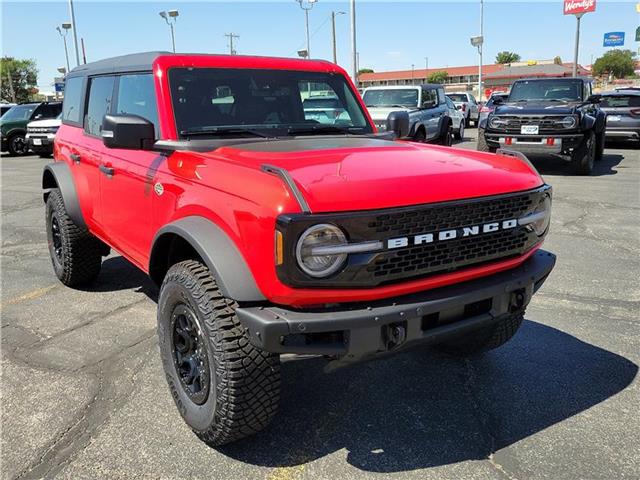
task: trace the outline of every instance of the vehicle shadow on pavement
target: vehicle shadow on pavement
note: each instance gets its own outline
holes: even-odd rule
[[[300,465],[343,450],[347,451],[347,462],[354,467],[371,472],[401,472],[471,460],[485,459],[492,453],[530,436],[596,405],[625,389],[637,374],[638,366],[623,357],[585,342],[554,328],[526,320],[520,331],[512,341],[499,349],[470,360],[456,359],[425,348],[411,351],[386,360],[367,363],[327,375],[322,372],[324,362],[320,360],[291,362],[283,365],[283,398],[278,415],[269,428],[258,435],[218,449],[229,457],[260,466],[276,467]]]
[[[561,175],[566,175],[568,176],[575,175],[574,167],[571,162],[548,156],[536,156],[532,155],[528,157],[540,174]],[[595,163],[593,172],[591,176],[597,176],[614,175],[618,173],[614,167],[617,167],[625,157],[620,154],[608,154],[605,149],[605,153],[602,160]]]
[[[153,301],[157,303],[158,297],[158,289],[146,273],[143,272],[123,257],[119,256],[107,257],[103,262],[100,273],[96,281],[90,285],[78,289],[89,292],[113,292],[123,290],[135,289],[136,293],[143,293]]]

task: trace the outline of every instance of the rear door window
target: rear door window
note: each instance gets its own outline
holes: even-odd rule
[[[82,95],[83,77],[74,77],[72,78],[68,78],[65,83],[65,91],[62,109],[63,113],[62,118],[63,122],[80,123],[82,115],[81,100]]]
[[[86,133],[96,136],[100,136],[103,118],[106,114],[111,112],[111,107],[115,77],[110,76],[99,77],[91,78],[89,85],[89,96],[84,125]]]
[[[115,109],[115,113],[120,114],[128,114],[137,115],[144,118],[154,124],[156,138],[159,138],[159,127],[156,96],[152,73],[140,74],[123,75],[119,77],[117,104]]]

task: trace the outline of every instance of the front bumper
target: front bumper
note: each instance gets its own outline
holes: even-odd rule
[[[640,130],[636,129],[624,128],[617,128],[607,127],[605,133],[606,138],[619,139],[640,140]]]
[[[273,306],[251,306],[237,308],[237,315],[248,331],[251,343],[260,349],[277,353],[316,354],[331,356],[337,358],[329,365],[330,369],[394,351],[417,344],[439,343],[449,338],[473,331],[496,322],[500,316],[517,309],[523,309],[554,267],[556,256],[540,249],[519,266],[507,271],[463,283],[369,304],[347,304],[332,308],[308,310],[296,310]]]
[[[489,147],[500,148],[504,148],[530,154],[567,154],[579,147],[585,137],[582,133],[566,134],[521,135],[502,132],[484,132],[485,138]]]
[[[52,151],[53,149],[55,134],[50,135],[44,134],[33,134],[29,133],[24,137],[30,149],[34,151]]]

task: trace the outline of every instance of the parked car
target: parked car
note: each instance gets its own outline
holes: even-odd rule
[[[54,146],[54,162],[44,167],[43,178],[47,239],[54,272],[63,284],[75,287],[97,281],[103,259],[113,248],[149,275],[159,288],[157,317],[160,353],[170,393],[182,417],[200,439],[213,446],[233,442],[264,429],[276,413],[281,385],[280,353],[325,356],[329,370],[429,343],[455,355],[467,356],[499,347],[513,337],[523,321],[526,306],[553,269],[555,256],[541,249],[550,221],[551,189],[528,162],[514,155],[495,155],[394,140],[408,136],[409,120],[407,111],[393,112],[388,136],[375,135],[375,127],[345,71],[331,62],[280,58],[156,53],[151,52],[103,60],[78,67],[67,74],[62,122]],[[334,92],[350,121],[337,126],[306,119],[300,95],[309,88]],[[212,102],[223,85],[231,105]]]
[[[0,117],[6,113],[6,112],[14,106],[17,104],[11,103],[3,103],[1,104],[0,105]]]
[[[550,154],[572,162],[576,172],[582,175],[591,175],[594,163],[602,158],[604,149],[606,115],[599,107],[600,97],[592,94],[592,83],[591,79],[562,77],[558,78],[528,79],[516,81],[512,86],[506,104],[498,103],[488,117],[480,123],[478,134],[478,151],[495,151],[499,148],[506,148],[526,153],[543,154]]]
[[[462,112],[465,116],[465,123],[470,126],[472,125],[477,126],[479,115],[480,107],[474,96],[468,92],[454,92],[447,94],[458,108],[459,107]]]
[[[25,138],[29,149],[41,157],[48,157],[52,155],[55,135],[61,124],[61,114],[52,119],[37,120],[27,124],[27,132]]]
[[[508,93],[501,92],[499,93],[494,92],[486,102],[481,106],[479,114],[479,122],[487,118],[489,113],[493,111],[497,102],[502,103],[506,101],[508,97]]]
[[[60,114],[62,106],[62,102],[41,102],[39,103],[29,103],[19,104],[13,107],[0,118],[0,123],[1,141],[0,150],[4,151],[8,151],[10,155],[25,155],[28,151],[28,146],[25,138],[26,134],[27,124],[34,120],[47,119],[54,118]]]
[[[447,115],[446,98],[442,84],[425,84],[418,86],[383,86],[369,87],[365,89],[362,98],[378,130],[383,131],[387,130],[387,120],[391,112],[403,111],[408,113],[410,126],[407,138],[419,142],[431,142],[451,146],[453,130],[451,119]]]
[[[447,96],[446,98],[446,102],[448,109],[448,115],[452,121],[453,133],[455,140],[464,140],[465,123],[466,124],[465,116],[462,112],[460,108],[456,106],[452,100]]]
[[[602,94],[600,105],[601,109],[607,114],[606,123],[606,137],[612,139],[633,140],[636,147],[640,146],[640,90],[622,89],[615,91]]]
[[[303,100],[303,108],[306,120],[313,120],[325,124],[330,124],[339,123],[342,114],[346,112],[346,111],[341,102],[337,96],[330,96],[325,95],[321,96],[315,96],[309,97]],[[344,119],[348,124],[349,122],[348,114]]]

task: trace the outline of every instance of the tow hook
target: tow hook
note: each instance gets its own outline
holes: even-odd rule
[[[512,313],[521,310],[525,305],[526,295],[524,289],[520,289],[513,292],[511,296],[510,305],[510,312]]]
[[[396,348],[406,341],[406,323],[400,323],[390,324],[383,327],[383,337],[387,350],[391,350]]]

